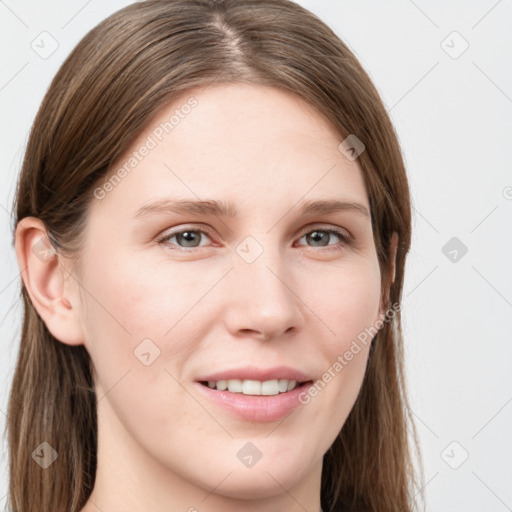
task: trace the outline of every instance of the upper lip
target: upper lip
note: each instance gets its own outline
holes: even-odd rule
[[[285,366],[281,366],[269,368],[262,368],[254,366],[248,366],[241,368],[236,368],[202,376],[196,379],[198,382],[228,380],[252,380],[265,381],[277,379],[281,379],[294,380],[298,382],[307,382],[313,380],[311,376],[299,370]]]

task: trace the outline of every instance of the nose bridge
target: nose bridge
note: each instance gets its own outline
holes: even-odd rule
[[[302,325],[302,315],[300,307],[301,302],[293,291],[294,286],[290,279],[291,273],[284,258],[284,254],[272,235],[273,234],[248,236],[236,247],[234,257],[231,279],[235,287],[231,295],[232,299],[228,316],[230,329],[237,331],[244,330],[256,331],[267,337],[274,337],[284,333],[292,327],[297,328]]]

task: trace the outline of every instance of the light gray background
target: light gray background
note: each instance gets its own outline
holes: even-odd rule
[[[424,457],[427,511],[501,512],[512,509],[512,438],[512,376],[510,370],[512,351],[512,228],[512,0],[466,1],[376,1],[298,0],[329,24],[355,53],[372,78],[382,96],[397,131],[405,155],[414,206],[413,245],[408,261],[403,304],[409,389]],[[30,126],[44,93],[61,63],[87,31],[108,15],[131,2],[119,0],[24,1],[0,0],[0,145],[1,149],[0,238],[2,246],[0,288],[0,429],[4,429],[7,398],[17,352],[21,310],[18,292],[20,279],[11,240],[11,208],[15,184]],[[32,40],[42,48],[45,30],[58,42],[57,51],[43,59],[31,47]],[[4,506],[7,489],[6,441],[0,451],[0,509]],[[454,236],[469,249],[465,256],[456,246],[441,250]],[[43,46],[51,48],[48,38]]]

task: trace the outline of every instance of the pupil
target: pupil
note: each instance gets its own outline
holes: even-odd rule
[[[325,237],[323,232],[319,231],[313,231],[309,237],[315,239],[312,241],[316,242],[321,240],[318,240],[319,236],[321,239],[322,237],[324,238],[324,242],[326,241],[326,237]],[[327,243],[322,243],[321,246],[325,246],[326,244]]]
[[[181,234],[180,233],[180,238],[183,239],[184,239],[185,243],[194,243],[194,238],[196,237],[195,232],[191,231],[186,231]]]

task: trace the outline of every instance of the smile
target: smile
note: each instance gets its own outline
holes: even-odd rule
[[[294,380],[282,379],[276,379],[263,381],[244,379],[246,380],[232,379],[229,380],[223,380],[202,382],[203,385],[207,385],[209,388],[221,391],[227,390],[231,393],[237,393],[247,395],[257,395],[270,396],[291,391],[301,384]]]

